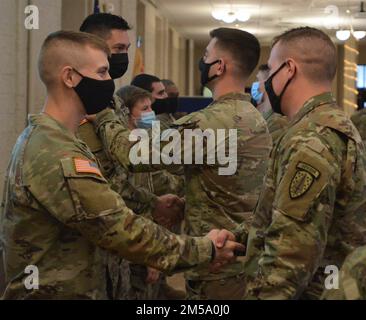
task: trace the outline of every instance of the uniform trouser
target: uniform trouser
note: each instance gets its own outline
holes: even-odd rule
[[[124,300],[128,299],[128,295],[130,290],[130,274],[129,263],[128,261],[117,256],[111,254],[107,254],[106,258],[108,275],[107,279],[107,287],[108,295],[109,299],[116,300]]]
[[[187,299],[190,300],[241,300],[244,296],[246,284],[246,279],[244,275],[239,275],[219,280],[201,281],[194,281],[188,280],[186,281]]]

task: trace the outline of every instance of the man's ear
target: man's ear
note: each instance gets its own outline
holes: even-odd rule
[[[226,68],[226,60],[222,59],[219,59],[219,61],[217,69],[217,75],[221,75],[225,72]]]
[[[76,86],[77,82],[77,76],[76,74],[71,67],[64,67],[61,72],[61,78],[66,87],[70,88],[70,89]]]
[[[295,77],[294,76],[297,70],[295,69],[297,69],[296,62],[291,58],[289,59],[288,59],[287,63],[288,69],[287,67],[289,78]]]

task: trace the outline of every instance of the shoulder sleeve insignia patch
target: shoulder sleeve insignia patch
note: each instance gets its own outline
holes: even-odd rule
[[[320,172],[311,166],[303,162],[299,162],[296,168],[297,170],[290,184],[289,192],[291,199],[296,199],[304,195],[311,187],[314,181],[320,177]]]
[[[95,174],[101,177],[103,177],[103,176],[96,163],[83,159],[74,158],[75,171],[78,173],[88,173]]]

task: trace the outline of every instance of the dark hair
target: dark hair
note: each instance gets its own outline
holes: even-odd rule
[[[166,87],[176,86],[176,85],[172,80],[166,79],[162,79],[161,81],[164,85]]]
[[[119,89],[116,93],[116,95],[120,97],[124,102],[127,108],[128,108],[131,112],[133,107],[139,100],[149,98],[150,100],[152,99],[151,94],[147,91],[132,85],[130,86],[125,86]]]
[[[336,48],[329,36],[322,31],[318,29],[310,27],[300,27],[289,30],[274,38],[272,48],[279,43],[283,47],[286,52],[291,52],[298,60],[298,62],[304,64],[303,73],[310,79],[317,82],[322,81],[331,81],[334,79],[337,69],[337,59]]]
[[[268,77],[270,73],[270,69],[268,65],[269,64],[264,64],[260,65],[258,69],[258,73],[260,73],[260,72],[264,74],[264,78],[267,78]]]
[[[85,32],[95,34],[103,38],[104,39],[108,39],[111,31],[115,29],[127,31],[132,29],[127,22],[120,16],[115,15],[108,13],[99,13],[90,15],[85,19],[80,28],[80,32]]]
[[[258,40],[255,36],[248,32],[236,29],[228,28],[219,28],[210,32],[210,36],[218,40],[216,45],[222,50],[230,53],[233,59],[238,66],[239,76],[247,78],[254,71],[259,61],[260,55],[260,45]]]
[[[153,90],[152,84],[156,82],[161,82],[161,80],[157,77],[152,75],[146,74],[141,74],[137,76],[132,80],[131,85],[141,88],[149,92],[152,92]]]
[[[259,66],[258,71],[267,72],[271,71],[270,70],[269,66],[267,65],[269,64],[263,64]]]

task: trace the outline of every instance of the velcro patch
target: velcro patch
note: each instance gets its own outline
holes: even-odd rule
[[[311,166],[305,163],[301,162],[300,161],[297,165],[297,169],[303,170],[306,171],[311,174],[314,178],[318,179],[320,175],[320,172],[318,170]]]
[[[320,172],[316,169],[309,165],[303,162],[299,162],[296,167],[297,170],[292,180],[289,188],[290,198],[293,199],[299,198],[307,192],[313,184],[314,180],[320,178]]]
[[[78,173],[90,173],[95,174],[101,177],[103,177],[103,176],[96,163],[86,160],[82,159],[74,158],[75,171]]]

